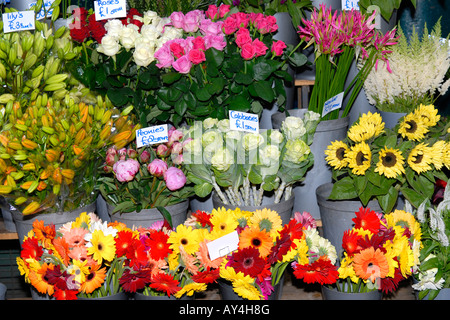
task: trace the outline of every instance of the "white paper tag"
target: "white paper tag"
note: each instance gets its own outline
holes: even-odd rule
[[[126,0],[99,0],[94,2],[94,8],[96,20],[112,19],[117,18],[121,18],[126,17]]]
[[[168,130],[167,123],[163,125],[153,126],[152,127],[142,128],[136,131],[136,143],[138,148],[148,145],[160,143],[168,142]]]
[[[324,105],[322,113],[322,117],[323,117],[330,112],[337,109],[340,109],[342,105],[343,98],[344,92],[342,92],[327,100],[324,104]]]
[[[50,9],[54,1],[55,0],[45,0],[39,13],[36,14],[36,20],[40,20],[45,18],[46,17],[51,17],[53,12],[53,9]],[[34,1],[29,4],[28,8],[30,8],[36,5],[38,1]],[[47,13],[45,17],[45,12]]]
[[[254,114],[236,111],[230,110],[229,115],[230,129],[233,130],[244,131],[254,133],[259,133],[259,119],[258,115]]]
[[[28,11],[22,11],[6,13],[2,14],[3,25],[3,29],[5,33],[22,31],[25,30],[35,30],[35,15],[34,11]]]
[[[358,5],[359,0],[341,0],[341,6],[342,10],[347,10],[349,11],[353,9],[356,10],[360,10],[359,7],[359,3]]]
[[[238,249],[239,241],[239,237],[237,231],[234,231],[230,233],[215,240],[208,243],[207,244],[210,259],[213,260],[226,255]]]

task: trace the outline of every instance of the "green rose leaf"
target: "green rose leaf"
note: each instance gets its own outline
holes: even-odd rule
[[[254,82],[251,86],[250,84],[249,90],[250,94],[255,97],[259,97],[264,100],[270,103],[274,100],[274,96],[272,86],[272,84],[267,81],[260,81],[258,82]]]

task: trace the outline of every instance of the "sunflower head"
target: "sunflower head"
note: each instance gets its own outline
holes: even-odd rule
[[[413,140],[418,141],[423,139],[429,130],[428,126],[424,122],[421,116],[414,113],[410,113],[403,118],[399,125],[398,133],[402,135],[403,138],[407,138],[409,140]]]
[[[342,141],[333,141],[327,148],[327,150],[325,150],[326,160],[330,166],[337,170],[339,170],[347,166],[348,165],[348,161],[346,158],[346,154],[349,150],[348,146]]]
[[[362,142],[353,146],[347,153],[346,158],[348,162],[348,166],[352,169],[352,173],[358,175],[364,175],[366,171],[370,168],[371,164],[372,153],[369,146],[366,142]]]
[[[381,175],[385,175],[388,178],[395,178],[405,172],[404,166],[404,158],[400,150],[386,147],[380,151],[379,156],[379,160],[375,169],[375,172],[377,172]]]

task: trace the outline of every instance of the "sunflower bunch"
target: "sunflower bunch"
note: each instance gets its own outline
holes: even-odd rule
[[[7,121],[0,133],[0,194],[25,215],[43,212],[66,211],[91,203],[96,197],[96,188],[97,170],[107,146],[114,145],[120,148],[133,139],[136,128],[125,113],[121,114],[108,103],[99,97],[95,106],[82,103],[76,103],[68,96],[62,101],[52,99],[44,93],[23,107],[19,102],[10,103],[11,107]]]
[[[335,279],[337,272],[334,264],[336,253],[334,247],[327,241],[319,236],[317,232],[315,221],[308,213],[296,213],[295,217],[288,224],[282,225],[282,221],[277,212],[269,209],[256,210],[255,212],[244,211],[238,208],[234,210],[218,208],[209,213],[198,211],[185,223],[203,234],[208,242],[236,232],[239,238],[237,249],[215,260],[215,264],[220,266],[220,278],[231,283],[235,292],[244,299],[253,300],[267,300],[282,277],[287,266],[292,263],[295,269],[305,268],[317,261],[327,269],[322,271],[320,276],[316,271],[316,278],[310,277],[306,281],[323,283],[327,279]],[[307,272],[295,271],[299,278],[304,278]]]
[[[24,276],[26,283],[30,283],[39,293],[60,300],[75,300],[81,297],[91,298],[112,295],[122,291],[119,281],[124,269],[126,257],[121,247],[121,235],[128,230],[124,225],[104,222],[94,214],[83,212],[75,221],[69,222],[56,230],[53,224],[47,225],[36,219],[33,223],[33,228],[24,239],[20,257],[16,258],[20,273]]]
[[[179,298],[185,296],[192,296],[197,292],[206,291],[208,283],[214,282],[219,276],[220,261],[211,261],[207,252],[205,235],[200,230],[180,224],[174,231],[164,221],[157,221],[149,228],[139,228],[135,231],[126,231],[120,232],[120,247],[125,251],[128,258],[125,265],[124,272],[119,282],[125,292],[138,293],[149,296],[165,296]]]
[[[411,213],[403,210],[396,210],[384,216],[368,208],[361,207],[353,220],[354,228],[344,231],[342,245],[343,252],[340,258],[339,278],[334,285],[339,291],[355,293],[379,290],[386,294],[395,291],[399,282],[410,276],[419,263],[419,252],[422,245],[421,240],[421,228],[419,224]]]
[[[399,120],[398,124],[392,129],[386,129],[379,113],[368,112],[360,117],[349,129],[346,139],[332,142],[325,151],[326,159],[333,171],[334,186],[329,199],[338,200],[360,199],[364,206],[372,199],[376,199],[384,212],[390,212],[395,205],[400,193],[416,208],[426,199],[432,196],[436,179],[447,180],[445,168],[450,169],[450,154],[449,131],[450,123],[441,117],[434,105],[421,105]]]

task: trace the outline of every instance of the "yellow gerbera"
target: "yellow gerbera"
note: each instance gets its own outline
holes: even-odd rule
[[[414,111],[415,115],[420,116],[423,122],[426,126],[432,127],[436,125],[440,119],[440,115],[438,115],[438,109],[435,108],[434,105],[426,105],[420,104],[420,106],[415,110]]]
[[[417,141],[423,139],[425,135],[429,130],[428,126],[425,125],[422,117],[413,113],[411,113],[406,115],[400,123],[398,131],[402,136],[404,138]]]
[[[239,209],[241,208],[237,208],[233,210],[232,209],[232,214],[235,220],[239,222],[238,223],[240,227],[244,227],[247,225],[248,221],[248,220],[253,214],[254,213],[250,211],[246,211]]]
[[[206,290],[207,289],[207,285],[205,283],[201,283],[191,282],[182,287],[179,291],[178,291],[173,295],[177,298],[181,298],[185,293],[186,295],[187,296],[194,296],[192,295],[196,292],[201,292]]]
[[[380,175],[384,175],[388,178],[395,178],[405,172],[404,166],[404,158],[400,150],[385,147],[384,149],[380,150],[379,156],[379,160],[374,171],[379,173]]]
[[[223,208],[213,209],[210,216],[212,216],[210,220],[213,226],[209,238],[212,240],[216,239],[232,232],[238,227],[238,221],[234,217],[230,209],[226,210],[227,209]]]
[[[357,123],[351,126],[348,132],[348,136],[352,141],[356,142],[360,142],[365,141],[377,136],[383,132],[385,125],[380,114],[378,113],[373,113],[369,112],[361,115]]]
[[[346,154],[346,158],[348,162],[348,166],[352,169],[352,173],[358,175],[364,175],[366,171],[370,168],[371,164],[372,153],[369,146],[366,142],[362,142],[353,146]]]
[[[351,281],[355,283],[358,283],[359,279],[356,275],[352,265],[353,261],[353,259],[349,257],[348,256],[346,252],[344,252],[344,257],[340,263],[339,269],[338,270],[340,279],[345,279],[350,276]]]
[[[101,264],[103,260],[110,262],[114,259],[116,250],[115,249],[115,241],[113,236],[109,235],[105,236],[102,230],[95,230],[92,234],[92,238],[90,242],[90,245],[87,250],[89,256],[91,254],[93,259],[100,264]]]
[[[175,231],[171,232],[167,241],[170,245],[170,247],[175,253],[179,253],[180,251],[179,247],[182,246],[187,254],[194,254],[199,248],[200,239],[200,235],[198,229],[194,229],[190,226],[178,225]]]
[[[415,218],[412,214],[406,211],[397,209],[392,212],[386,215],[385,214],[386,223],[388,227],[392,227],[399,226],[403,228],[408,228],[413,238],[418,241],[421,241],[421,236],[422,236],[420,224]],[[400,231],[402,234],[404,232]]]
[[[30,283],[29,276],[30,269],[27,266],[27,265],[23,259],[19,257],[16,257],[16,262],[18,266],[19,271],[21,276],[24,276],[25,280],[26,283]]]
[[[427,144],[421,143],[413,148],[410,153],[407,160],[408,165],[415,171],[419,174],[433,169],[430,164],[432,163],[431,151]]]
[[[247,282],[247,281],[239,279],[233,282],[233,288],[234,290],[237,294],[245,299],[250,300],[259,300],[263,297],[260,291],[252,284]]]
[[[76,221],[72,222],[72,228],[78,228],[85,227],[89,227],[90,223],[90,216],[86,213],[88,212],[83,212],[74,220]]]
[[[326,159],[326,160],[330,166],[337,170],[339,170],[347,166],[349,161],[345,158],[346,154],[349,150],[348,146],[342,141],[335,141],[330,144],[325,151]]]
[[[87,261],[85,260],[86,261],[73,260],[72,264],[68,266],[67,270],[68,274],[74,275],[74,279],[77,283],[81,284],[81,283],[85,282],[86,277],[90,272],[89,268],[87,265]]]
[[[265,230],[272,235],[276,237],[276,232],[282,229],[282,221],[279,215],[276,211],[265,208],[259,210],[259,209],[255,211],[253,215],[248,222],[249,226],[257,226],[261,230]]]
[[[301,265],[307,264],[309,263],[309,259],[308,252],[309,248],[305,239],[299,240],[301,239],[295,239],[293,244],[296,244],[296,249],[291,249],[283,258],[283,262],[291,260],[289,255],[292,250],[296,253],[296,261]]]

